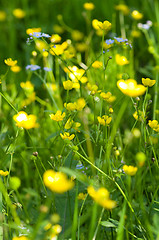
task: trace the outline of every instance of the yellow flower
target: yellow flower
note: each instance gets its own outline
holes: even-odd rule
[[[104,30],[108,32],[111,28],[111,23],[109,21],[105,21],[103,22],[96,20],[98,19],[94,19],[92,22],[92,25],[95,30]]]
[[[80,193],[78,195],[78,200],[85,200],[85,199],[87,195],[88,194]]]
[[[63,54],[64,50],[64,46],[61,44],[57,44],[52,46],[51,47],[49,51],[52,55],[59,55]]]
[[[144,113],[142,111],[138,110],[138,112],[136,111],[133,115],[133,116],[136,120],[143,121],[144,119]]]
[[[53,34],[50,39],[52,43],[59,43],[61,41],[61,37],[57,34]]]
[[[0,176],[6,176],[10,173],[7,171],[0,170]]]
[[[159,132],[159,125],[157,120],[151,120],[153,121],[149,120],[148,124],[154,131]]]
[[[80,69],[75,66],[71,67],[69,67],[69,77],[73,82],[77,82],[82,79],[83,75],[84,75],[85,71],[84,69]]]
[[[25,17],[26,14],[25,13],[22,9],[18,8],[13,10],[13,15],[17,18],[21,19]]]
[[[3,21],[5,21],[6,17],[7,17],[6,12],[2,11],[0,11],[0,22]]]
[[[65,81],[64,80],[63,85],[65,90],[71,90],[73,87],[73,82],[69,80]]]
[[[136,10],[134,10],[131,14],[131,15],[135,20],[139,20],[143,18],[143,14]]]
[[[21,89],[22,87],[25,91],[30,93],[34,91],[34,85],[29,81],[25,81],[27,82],[22,82],[20,83]]]
[[[21,236],[17,237],[13,237],[13,239],[11,240],[30,240],[25,236]]]
[[[12,68],[10,68],[12,72],[13,72],[17,73],[21,71],[21,67],[17,65],[13,66],[10,67]]]
[[[152,87],[156,82],[156,80],[152,80],[149,78],[142,78],[142,83],[145,87],[149,86],[147,87]]]
[[[41,28],[28,28],[26,31],[27,34],[29,35],[34,33],[35,32],[41,32]]]
[[[86,103],[84,99],[83,98],[79,98],[76,102],[76,110],[79,111],[83,111],[81,110],[85,107]]]
[[[102,68],[103,64],[101,61],[96,61],[92,63],[92,67],[98,69],[98,68]]]
[[[108,126],[112,120],[112,119],[113,118],[106,115],[101,116],[103,117],[98,116],[97,118],[99,123],[104,126],[107,125]]]
[[[20,111],[19,113],[13,116],[14,121],[15,121],[17,126],[20,127],[27,129],[35,128],[39,127],[39,123],[38,125],[36,122],[37,117],[34,115],[29,115],[23,111]]]
[[[42,54],[45,53],[47,52],[42,50],[46,49],[45,50],[49,49],[48,48],[48,45],[46,44],[47,43],[42,40],[39,39],[35,41],[35,45],[36,49],[42,53]],[[47,55],[48,57],[48,52]]]
[[[70,133],[66,132],[63,133],[65,134],[60,133],[61,138],[64,140],[66,139],[71,140],[75,137],[75,134],[71,134],[70,136]]]
[[[109,92],[105,93],[103,92],[101,92],[100,96],[105,100],[107,100],[113,95]]]
[[[125,165],[123,166],[123,170],[127,175],[134,176],[135,175],[138,169],[139,168],[131,166]]]
[[[71,33],[72,39],[76,41],[79,41],[83,39],[84,35],[83,33],[77,30],[73,30]]]
[[[64,107],[69,111],[72,111],[76,110],[76,103],[64,103]]]
[[[117,85],[120,90],[121,91],[126,95],[130,96],[131,97],[136,97],[144,94],[146,90],[146,89],[143,85],[139,84],[137,84],[137,82],[133,79],[131,79],[125,80],[122,79],[118,81],[117,84]]]
[[[112,200],[111,200],[109,195],[110,195],[107,189],[103,187],[98,189],[97,191],[95,190],[93,186],[89,186],[87,189],[88,194],[93,198],[93,200],[103,207],[110,210],[114,208],[115,206],[116,208],[116,202]]]
[[[17,64],[17,60],[12,60],[12,58],[9,58],[4,60],[5,64],[11,67],[11,66],[15,66]]]
[[[69,118],[66,123],[64,127],[66,129],[70,129],[73,125],[74,121],[70,118]]]
[[[91,93],[93,95],[98,92],[98,86],[94,84],[95,85],[91,85],[90,83],[87,83],[87,87],[88,89]]]
[[[130,11],[127,5],[123,4],[118,4],[120,5],[116,5],[115,8],[117,10],[123,12],[124,15],[128,15]]]
[[[52,170],[48,170],[44,173],[43,178],[43,180],[46,187],[47,187],[52,191],[57,193],[61,193],[61,194],[73,188],[74,184],[74,182],[70,180],[68,180],[66,175],[65,174],[60,172],[56,172]]]
[[[129,64],[129,62],[125,56],[121,56],[120,54],[116,54],[115,59],[117,64],[121,66],[128,64]]]
[[[87,2],[83,4],[83,6],[86,10],[90,11],[94,9],[95,7],[93,3],[91,2]]]
[[[132,37],[137,38],[141,36],[141,32],[137,30],[132,30],[131,35]]]
[[[62,121],[63,120],[65,116],[65,112],[63,113],[59,110],[55,113],[57,114],[51,114],[50,117],[51,119],[58,122],[58,121]]]

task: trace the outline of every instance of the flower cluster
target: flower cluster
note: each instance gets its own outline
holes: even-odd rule
[[[108,126],[112,120],[112,119],[113,118],[106,115],[101,116],[103,117],[98,116],[97,118],[99,123],[104,126],[108,125],[106,126]]]

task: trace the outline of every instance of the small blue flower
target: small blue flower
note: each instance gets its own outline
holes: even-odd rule
[[[76,169],[83,169],[84,168],[83,164],[77,164],[76,167]]]
[[[32,32],[34,33],[30,33],[29,35],[34,37],[37,38],[41,38],[42,37],[42,33],[40,32]],[[30,38],[31,38],[31,37],[30,36]]]
[[[48,72],[51,71],[52,71],[52,69],[47,67],[44,67],[43,70]]]
[[[114,42],[114,40],[112,39],[108,39],[105,41],[107,45],[113,44]]]
[[[49,38],[51,37],[49,34],[43,33],[42,32],[42,37]]]
[[[125,42],[127,42],[129,40],[127,39],[120,38],[118,37],[114,37],[115,40],[120,43]]]
[[[26,67],[26,71],[27,70],[35,71],[41,68],[40,66],[31,64],[32,65],[27,65]]]

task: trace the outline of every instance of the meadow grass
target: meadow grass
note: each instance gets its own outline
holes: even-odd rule
[[[0,137],[1,143],[0,158],[0,240],[59,240],[132,239],[159,239],[159,198],[158,194],[159,190],[158,134],[159,130],[158,88],[159,74],[159,49],[158,45],[159,37],[159,4],[157,0],[135,1],[100,1],[94,0],[88,3],[80,0],[71,0],[63,1],[59,0],[35,1],[25,0],[21,1],[6,1],[1,4],[0,19],[1,40],[0,45],[1,53],[0,88]]]

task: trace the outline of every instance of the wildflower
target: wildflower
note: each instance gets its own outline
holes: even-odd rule
[[[156,80],[152,80],[149,78],[142,78],[142,83],[145,87],[149,86],[147,87],[152,87],[156,82]]]
[[[5,21],[6,17],[7,17],[6,12],[2,11],[0,11],[0,22]]]
[[[104,100],[108,100],[112,95],[110,92],[104,93],[105,92],[101,92],[100,95]]]
[[[128,64],[129,64],[129,62],[125,56],[121,56],[120,54],[116,54],[115,59],[117,64],[121,66]]]
[[[108,45],[115,43],[114,42],[114,40],[112,39],[106,39],[105,43]]]
[[[89,84],[91,83],[87,83],[87,87],[91,94],[93,95],[98,92],[98,86],[94,84],[94,85]]]
[[[109,210],[114,209],[112,208],[116,207],[116,202],[112,200],[111,200],[109,195],[110,195],[107,189],[103,187],[102,187],[97,190],[95,190],[93,186],[89,186],[87,189],[88,194],[93,198],[93,200],[103,207]]]
[[[135,20],[139,20],[143,18],[143,14],[136,10],[134,10],[131,14],[131,15]]]
[[[133,116],[136,120],[143,121],[145,117],[143,112],[139,110],[137,111],[135,111],[133,115]]]
[[[58,121],[62,121],[63,120],[65,116],[65,112],[63,113],[59,110],[55,113],[57,114],[51,114],[50,117],[51,119],[58,122]]]
[[[66,132],[63,133],[65,134],[60,133],[61,138],[64,140],[66,139],[71,140],[75,137],[75,134],[71,134],[70,136],[70,133]]]
[[[85,200],[85,199],[87,195],[85,192],[85,194],[83,193],[79,193],[78,196],[78,200]]]
[[[101,116],[103,117],[98,116],[97,118],[99,123],[104,126],[107,125],[108,126],[112,120],[112,119],[113,118],[106,115]]]
[[[123,166],[123,170],[127,175],[134,176],[135,175],[138,169],[137,167],[130,166],[125,165]]]
[[[56,45],[58,44],[54,45],[52,45],[49,51],[52,55],[59,55],[63,54],[64,50],[65,50],[65,46],[61,44]]]
[[[76,103],[64,103],[64,107],[69,111],[72,111],[76,110]]]
[[[13,239],[11,240],[30,240],[25,236],[21,236],[17,237],[13,237]]]
[[[35,65],[31,64],[32,65],[27,65],[26,67],[26,71],[27,70],[35,71],[40,69],[41,67],[39,65]]]
[[[44,58],[48,57],[49,53],[47,51],[43,51],[42,54],[42,55]],[[45,68],[48,69],[50,68]],[[45,70],[45,69],[44,68],[44,70]]]
[[[99,21],[96,19],[95,18],[92,22],[92,25],[95,30],[103,30],[108,32],[111,28],[111,23],[109,21],[105,21],[103,22]]]
[[[0,170],[0,176],[6,176],[10,173],[7,171]]]
[[[37,119],[35,115],[29,115],[23,111],[20,111],[19,113],[13,116],[14,121],[15,121],[17,126],[20,127],[27,129],[36,128],[40,126],[36,123],[36,119]]]
[[[59,43],[61,40],[62,39],[60,35],[56,34],[53,34],[50,39],[52,43]]]
[[[84,35],[83,33],[77,30],[73,30],[71,33],[72,39],[76,41],[81,41],[83,39]]]
[[[65,81],[64,80],[63,85],[65,90],[71,90],[73,87],[73,82],[69,80]]]
[[[94,4],[91,2],[87,2],[83,4],[83,6],[86,10],[91,11],[95,8]]]
[[[20,84],[21,88],[22,88],[28,92],[30,93],[34,91],[34,85],[29,81],[25,81],[27,82],[21,82]]]
[[[74,182],[70,180],[68,180],[66,175],[64,173],[60,172],[56,172],[52,170],[48,170],[44,173],[43,178],[43,180],[46,187],[47,187],[52,191],[57,193],[61,193],[61,194],[73,188],[74,184]]]
[[[27,34],[29,35],[34,33],[35,32],[41,32],[41,28],[28,28],[26,31]]]
[[[151,120],[153,121],[149,120],[148,124],[154,131],[159,132],[159,124],[157,120]]]
[[[100,61],[96,61],[92,63],[92,67],[97,69],[102,67],[103,65],[104,64]]]
[[[128,42],[128,39],[124,39],[119,37],[114,37],[115,41],[118,43],[123,43]]]
[[[133,79],[131,79],[125,80],[122,79],[118,81],[117,84],[117,85],[120,90],[121,91],[126,95],[130,96],[131,97],[136,97],[144,94],[146,90],[146,89],[143,85],[139,84],[137,84],[137,82]]]
[[[78,67],[74,66],[73,67],[69,67],[69,78],[74,82],[78,82],[79,80],[82,81],[82,78],[85,72],[85,70],[83,69],[79,69]]]
[[[4,60],[5,64],[11,67],[16,65],[17,64],[17,60],[12,60],[12,58],[9,58]]]
[[[66,123],[64,127],[66,129],[70,129],[73,125],[74,121],[70,118],[69,118]]]
[[[77,111],[83,111],[81,110],[85,107],[86,103],[84,99],[83,98],[79,98],[76,102],[76,107]]]
[[[36,49],[42,53],[47,51],[48,50],[48,46],[46,42],[40,39],[38,39],[35,41],[35,45]]]
[[[25,11],[19,8],[13,10],[13,15],[17,18],[21,19],[25,17],[26,13],[25,15]]]
[[[17,65],[13,66],[10,67],[12,68],[10,68],[12,72],[17,73],[21,71],[21,67]]]
[[[44,67],[43,70],[47,72],[53,71],[52,70],[52,69],[48,67]]]
[[[135,38],[137,38],[141,36],[141,32],[137,30],[132,30],[131,32],[131,36]]]
[[[124,15],[128,15],[130,11],[127,5],[123,4],[118,4],[120,5],[116,5],[115,8],[116,10],[121,11]]]

